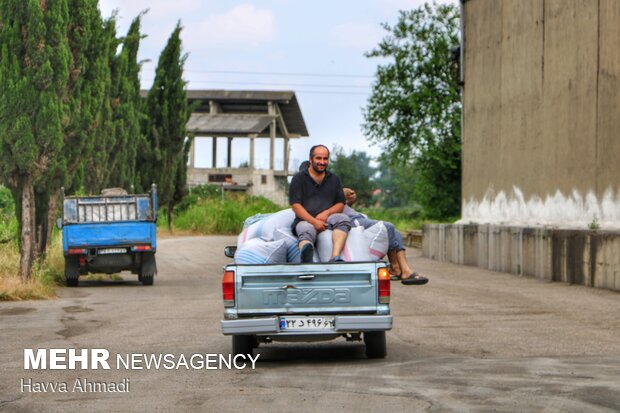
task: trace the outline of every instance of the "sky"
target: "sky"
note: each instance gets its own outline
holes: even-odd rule
[[[290,90],[295,91],[310,137],[291,140],[290,156],[292,169],[307,157],[310,147],[320,143],[332,148],[337,144],[348,153],[354,150],[363,151],[374,157],[381,154],[381,146],[368,143],[362,132],[363,110],[370,94],[376,68],[382,61],[365,57],[364,53],[373,49],[387,33],[381,23],[395,24],[399,11],[416,8],[423,4],[425,0],[264,0],[260,1],[212,0],[99,0],[100,8],[104,17],[110,16],[115,9],[118,13],[118,35],[124,35],[130,23],[141,11],[149,9],[142,19],[142,33],[147,36],[141,43],[138,59],[144,61],[141,74],[141,88],[150,88],[159,56],[176,24],[180,21],[183,29],[181,34],[184,52],[188,55],[185,66],[185,77],[189,89],[266,90]],[[211,145],[209,139],[197,139],[196,144],[196,166],[211,167]],[[233,167],[249,159],[248,139],[235,139],[233,143]],[[267,139],[257,139],[255,161],[258,168],[268,168],[269,143]],[[283,143],[278,139],[276,146],[276,169],[283,169]],[[223,139],[218,145],[218,166],[223,167],[226,161],[226,146]],[[438,0],[438,3],[457,3],[457,0]]]

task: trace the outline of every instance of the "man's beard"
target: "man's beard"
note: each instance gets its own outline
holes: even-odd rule
[[[311,167],[315,173],[320,174],[324,174],[327,168],[326,166],[325,169],[321,170],[317,169],[317,167],[315,163],[311,163]]]

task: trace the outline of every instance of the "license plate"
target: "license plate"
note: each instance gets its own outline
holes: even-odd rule
[[[305,316],[288,316],[284,317],[280,317],[280,330],[321,330],[326,329],[333,330],[335,327],[335,318],[328,316],[323,317]]]
[[[103,254],[123,254],[127,252],[128,251],[124,248],[108,248],[104,249],[100,249],[98,250],[98,254],[102,255]]]

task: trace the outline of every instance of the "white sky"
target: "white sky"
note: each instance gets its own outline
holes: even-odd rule
[[[396,22],[398,10],[419,7],[425,0],[265,0],[261,1],[213,0],[99,0],[100,8],[104,17],[108,17],[117,8],[119,16],[118,35],[124,35],[132,19],[142,10],[149,9],[142,21],[142,33],[148,36],[141,43],[139,59],[151,61],[144,64],[141,76],[142,88],[150,88],[159,55],[178,20],[181,20],[183,47],[188,56],[185,68],[185,79],[189,82],[188,89],[274,90],[295,90],[310,137],[291,141],[291,166],[296,169],[299,162],[306,159],[310,146],[320,143],[332,147],[337,144],[349,152],[355,149],[376,156],[380,154],[380,148],[367,142],[361,131],[363,120],[362,110],[369,95],[378,59],[365,58],[363,53],[374,48],[385,34],[380,24],[386,22],[392,25]],[[208,139],[198,139],[196,166],[211,166],[211,145]],[[259,138],[255,153],[257,167],[268,167],[268,140]],[[242,139],[233,141],[233,166],[247,160],[249,152]],[[225,140],[218,143],[218,166],[224,166],[226,157]],[[276,148],[276,168],[282,167],[282,144],[279,139]],[[458,0],[439,0],[441,4]]]

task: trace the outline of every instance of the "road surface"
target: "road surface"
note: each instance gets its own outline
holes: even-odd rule
[[[140,411],[163,412],[177,411],[306,412],[324,411],[387,412],[620,412],[620,293],[555,283],[422,259],[418,250],[407,250],[417,270],[431,278],[428,286],[404,286],[393,281],[392,304],[395,328],[388,333],[388,357],[383,360],[366,360],[363,344],[340,341],[306,344],[278,343],[261,346],[255,369],[218,369],[154,369],[130,370],[112,365],[110,370],[60,370],[24,369],[24,349],[105,349],[114,355],[171,354],[177,362],[182,356],[230,354],[231,340],[220,333],[219,323],[222,312],[220,283],[222,267],[227,261],[222,248],[235,243],[235,237],[215,236],[160,239],[157,260],[159,272],[152,287],[141,286],[133,275],[123,273],[123,281],[81,281],[79,288],[62,288],[57,300],[0,303],[0,411],[12,412],[49,411],[110,412]],[[72,391],[76,381],[94,383],[129,383],[129,392]],[[33,392],[36,383],[67,383],[68,392]]]

